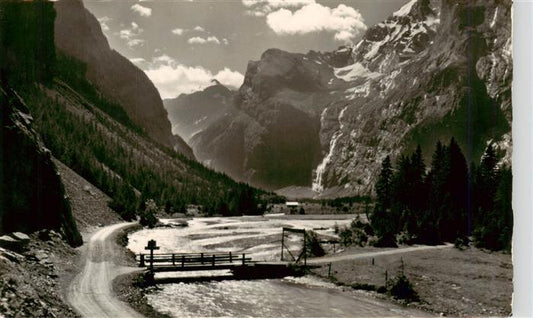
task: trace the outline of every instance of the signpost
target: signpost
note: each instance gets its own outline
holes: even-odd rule
[[[150,268],[149,266],[150,271],[153,271],[153,256],[154,250],[158,250],[161,248],[156,245],[156,241],[152,239],[153,240],[150,240],[145,248],[145,250],[150,250]]]

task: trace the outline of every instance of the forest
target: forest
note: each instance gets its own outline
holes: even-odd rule
[[[67,56],[56,50],[54,43],[54,26],[55,14],[53,3],[41,1],[31,3],[9,2],[0,2],[0,82],[5,91],[12,91],[23,99],[33,118],[33,126],[53,155],[111,197],[110,206],[125,219],[132,219],[144,212],[145,202],[152,198],[160,210],[169,213],[184,211],[187,204],[201,205],[205,214],[235,215],[261,213],[266,205],[263,201],[276,196],[242,183],[236,182],[224,174],[213,171],[148,138],[142,128],[133,124],[121,106],[106,99],[86,78],[86,66],[81,62]],[[87,120],[84,115],[72,111],[72,99],[83,105],[94,116],[93,120]],[[54,91],[60,94],[53,98]],[[149,150],[143,149],[148,144]]]
[[[447,146],[437,142],[429,168],[424,164],[421,147],[409,156],[399,156],[394,169],[389,156],[384,159],[379,177],[375,185],[376,203],[370,222],[378,238],[377,246],[395,246],[399,243],[437,244],[448,241],[459,247],[467,245],[471,239],[475,246],[492,250],[510,250],[512,237],[513,219],[511,202],[512,198],[512,175],[510,167],[498,164],[499,160],[495,147],[489,144],[478,165],[472,163],[468,167],[464,154],[453,137]]]

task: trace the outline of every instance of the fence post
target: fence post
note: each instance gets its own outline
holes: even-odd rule
[[[232,263],[232,253],[230,250],[229,255],[230,263]]]
[[[212,258],[212,265],[214,268],[215,264],[215,256],[213,253]]]
[[[283,261],[283,257],[284,241],[284,230],[285,232],[284,228],[282,228],[282,232],[281,245],[281,259],[279,260]]]
[[[331,261],[328,265],[328,278],[331,278],[331,268],[332,264]]]
[[[201,263],[203,266],[204,262],[204,255],[205,254],[201,253]]]
[[[140,253],[140,263],[139,267],[145,267],[145,261],[144,254]]]
[[[173,252],[172,257],[172,264],[175,265],[175,255]]]
[[[182,269],[184,267],[185,257],[183,254],[181,257],[181,263]]]
[[[244,267],[245,263],[245,253],[243,253],[242,256],[242,264]]]
[[[304,230],[304,267],[306,267],[307,261],[307,235],[305,229]]]

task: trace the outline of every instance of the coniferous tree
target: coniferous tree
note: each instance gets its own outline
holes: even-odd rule
[[[467,236],[467,212],[469,196],[468,189],[468,170],[465,158],[459,146],[453,137],[447,150],[446,160],[448,167],[444,192],[446,198],[444,211],[442,211],[440,229],[443,241],[453,242],[458,238]]]
[[[445,147],[439,140],[436,145],[436,148],[432,156],[431,169],[426,179],[425,183],[427,187],[427,211],[422,217],[421,224],[422,222],[420,237],[421,235],[421,240],[427,244],[436,244],[441,241],[440,230],[439,232],[441,218],[443,207],[445,201],[444,192],[447,170],[446,153],[447,151]]]
[[[371,222],[375,232],[378,237],[378,241],[377,246],[396,246],[395,239],[395,233],[394,222],[391,213],[391,202],[392,188],[393,174],[390,157],[388,156],[383,160],[381,171],[375,187],[377,198],[374,212],[371,217]]]

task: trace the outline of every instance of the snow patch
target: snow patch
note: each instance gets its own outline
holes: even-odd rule
[[[340,68],[335,68],[334,71],[335,76],[338,78],[348,82],[356,79],[360,77],[369,78],[376,78],[382,74],[373,72],[372,72],[360,63],[356,62],[357,63]]]
[[[352,88],[346,90],[345,92],[350,94],[346,96],[346,99],[351,100],[355,99],[357,97],[368,97],[370,93],[370,81],[367,81],[362,85]]]
[[[194,122],[194,125],[197,125],[208,118],[209,117],[205,116],[199,119]]]
[[[386,41],[382,41],[378,42],[373,42],[371,49],[366,53],[364,57],[367,59],[371,59],[372,58],[377,54],[379,49],[383,43]],[[386,40],[388,40],[388,35],[387,38]]]
[[[498,13],[498,8],[497,6],[492,20],[490,24],[490,28],[493,28],[495,25]]]
[[[393,16],[398,17],[406,16],[406,15],[410,13],[411,10],[413,5],[418,1],[416,0],[411,0],[411,1],[403,6],[397,11],[393,13]]]

